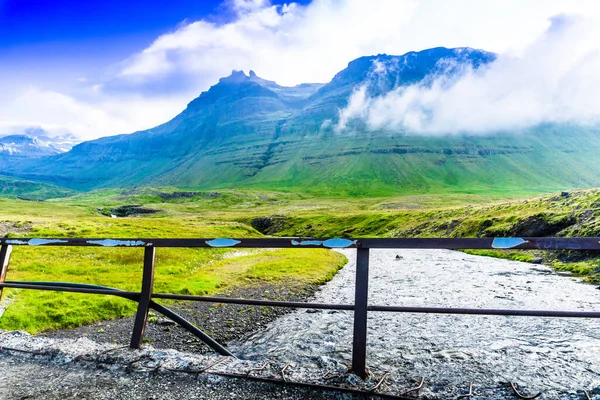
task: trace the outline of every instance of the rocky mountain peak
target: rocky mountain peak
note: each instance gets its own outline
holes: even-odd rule
[[[39,139],[23,134],[13,134],[15,135],[10,135],[0,138],[0,144],[26,145],[39,145]]]
[[[61,150],[55,147],[50,143],[42,140],[38,138],[23,134],[14,134],[0,137],[0,156],[13,156],[36,157],[58,154],[62,152]]]
[[[232,70],[231,74],[229,76],[225,77],[219,79],[219,83],[237,83],[247,81],[249,77],[242,71],[244,70]]]

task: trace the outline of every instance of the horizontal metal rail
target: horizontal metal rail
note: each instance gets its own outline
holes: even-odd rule
[[[138,310],[130,347],[141,346],[149,307],[157,310],[197,336],[221,354],[232,355],[227,350],[195,326],[170,310],[154,301],[156,299],[194,301],[255,306],[337,310],[354,312],[353,371],[364,378],[367,374],[366,359],[367,312],[428,313],[462,315],[540,317],[581,318],[600,318],[600,312],[587,311],[497,309],[368,305],[369,249],[471,249],[600,250],[600,238],[572,238],[518,237],[514,238],[362,238],[355,239],[269,238],[254,239],[206,238],[171,239],[159,238],[132,239],[128,238],[0,238],[0,298],[4,288],[57,291],[90,294],[117,296],[138,302]],[[155,247],[188,248],[357,248],[357,277],[355,285],[355,304],[331,304],[231,298],[160,293],[153,293]],[[57,282],[5,281],[12,245],[17,246],[78,246],[116,248],[144,248],[143,280],[141,291],[126,291],[94,285]]]
[[[63,285],[55,285],[51,284],[45,285],[38,285],[34,282],[20,283],[15,283],[11,281],[5,281],[4,283],[0,283],[0,288],[7,288],[26,289],[47,291],[68,292],[90,294],[108,295],[121,297],[136,301],[140,297],[140,292],[117,291],[113,289],[103,289],[81,288]]]
[[[342,239],[286,238],[240,238],[234,239],[212,238],[188,238],[176,239],[154,238],[133,239],[129,238],[110,239],[100,238],[0,238],[0,245],[59,246],[116,247],[159,247],[182,248],[330,248],[411,249],[507,249],[570,250],[600,250],[600,237],[579,238],[531,237],[517,238],[376,238]]]
[[[368,311],[381,312],[416,313],[449,314],[478,315],[489,316],[510,316],[533,317],[550,317],[554,318],[558,317],[567,318],[600,318],[600,312],[564,311],[542,310],[501,309],[456,308],[434,307],[415,307],[393,306],[367,306]]]
[[[600,312],[566,311],[540,310],[460,308],[438,307],[400,306],[384,306],[372,305],[367,307],[367,311],[378,312],[390,312],[409,313],[481,315],[486,316],[556,317],[569,318],[600,318]],[[348,304],[335,304],[262,300],[233,298],[154,293],[151,299],[163,299],[193,301],[228,304],[291,308],[351,311],[355,309],[354,305]],[[91,294],[111,295],[136,300],[141,296],[139,292],[116,291],[115,289],[97,289],[72,286],[78,284],[43,282],[46,284],[38,284],[34,282],[6,281],[0,284],[0,288],[9,288],[28,289],[48,291],[58,291]]]
[[[248,299],[231,298],[202,296],[184,295],[172,294],[154,293],[152,298],[159,299],[184,300],[189,301],[196,301],[217,303],[265,306],[316,309],[339,310],[345,310],[350,311],[354,310],[354,305],[348,304],[332,304],[318,303],[294,302]]]

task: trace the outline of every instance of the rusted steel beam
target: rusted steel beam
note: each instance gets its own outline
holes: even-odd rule
[[[237,358],[237,357],[212,338],[187,320],[166,307],[163,306],[153,301],[150,301],[149,306],[175,322],[193,334],[218,353],[222,355]]]
[[[142,286],[131,340],[130,344],[130,348],[135,349],[141,348],[145,328],[153,289],[154,279],[155,249],[154,247],[145,247]]]
[[[369,268],[369,248],[357,248],[356,267],[355,296],[354,325],[353,336],[352,369],[354,373],[364,379],[367,377],[366,363],[366,347],[367,325],[368,290]]]
[[[216,303],[267,306],[294,308],[302,308],[343,310],[350,311],[354,309],[354,305],[342,304],[333,304],[277,301],[246,299],[217,297],[197,296],[172,294],[152,293],[152,299],[164,299],[207,302]],[[4,284],[0,284],[0,287],[6,287],[24,289],[71,292],[87,294],[92,294],[113,295],[123,297],[137,301],[140,296],[140,292],[130,292],[107,288],[101,289],[94,285],[85,285],[65,283],[49,282],[6,281]]]
[[[248,379],[263,382],[278,384],[285,386],[292,386],[310,389],[315,389],[333,392],[345,393],[353,396],[351,397],[366,398],[370,399],[377,398],[395,400],[414,400],[415,396],[410,396],[398,395],[362,390],[350,387],[336,386],[313,383],[302,382],[264,377],[259,376],[217,371],[211,371],[209,374],[233,378]],[[192,371],[191,373],[196,373]]]
[[[374,248],[402,248],[425,249],[529,249],[552,250],[600,250],[600,238],[581,238],[533,237],[516,237],[512,238],[397,238],[357,239],[357,244],[363,247]]]
[[[229,247],[242,248],[374,248],[455,249],[530,249],[553,250],[600,250],[600,237],[579,238],[533,237],[514,238],[375,238],[335,239],[287,238],[242,238],[236,239],[214,238],[184,238],[180,239],[148,238],[134,239],[130,238],[112,239],[60,238],[0,238],[0,245],[60,246],[130,247],[174,247],[193,248],[197,247],[208,248],[225,248]]]
[[[325,239],[321,240],[298,238],[249,238],[238,239],[232,238],[183,238],[179,239],[153,238],[114,238],[110,239],[82,238],[22,238],[14,239],[0,238],[0,244],[39,246],[79,246],[102,247],[160,247],[207,248],[225,248],[229,247],[248,248],[336,248],[355,247],[355,242],[348,239]]]
[[[0,249],[0,284],[5,282],[6,277],[12,249],[12,245],[2,245]],[[0,301],[2,298],[3,288],[0,286]]]

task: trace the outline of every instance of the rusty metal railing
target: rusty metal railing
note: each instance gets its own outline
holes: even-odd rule
[[[330,239],[280,238],[240,239],[101,239],[69,238],[0,238],[0,301],[3,288],[59,291],[117,296],[139,302],[130,344],[131,349],[141,347],[149,310],[154,309],[171,319],[198,337],[220,354],[234,356],[230,352],[191,323],[168,308],[156,303],[153,299],[164,299],[281,307],[346,310],[354,312],[354,324],[352,354],[352,371],[363,378],[367,377],[366,358],[367,328],[367,312],[388,312],[520,316],[580,318],[600,318],[600,312],[588,312],[553,310],[490,309],[472,308],[383,306],[368,304],[369,249],[479,249],[600,250],[600,237],[590,238],[398,238]],[[162,247],[201,248],[356,248],[355,304],[332,304],[243,299],[161,293],[154,293],[154,265],[156,249]],[[125,291],[100,286],[57,282],[27,282],[6,280],[12,245],[21,246],[75,246],[108,247],[144,247],[144,257],[141,290],[137,292]]]

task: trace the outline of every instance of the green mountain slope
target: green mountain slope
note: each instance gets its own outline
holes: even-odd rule
[[[66,197],[74,195],[77,192],[64,188],[53,185],[30,181],[21,180],[7,177],[0,176],[0,197],[13,198],[17,198],[25,200],[33,200],[37,201],[49,199]]]
[[[236,70],[188,104],[187,108],[171,121],[150,130],[104,138],[80,144],[67,153],[41,159],[27,161],[2,168],[4,173],[78,189],[132,186],[168,186],[205,188],[248,187],[307,191],[314,193],[348,195],[384,195],[402,193],[517,191],[527,193],[595,186],[600,186],[600,129],[565,125],[539,126],[522,131],[473,136],[447,135],[428,137],[402,132],[371,132],[356,126],[352,133],[336,133],[332,126],[337,121],[339,109],[345,106],[352,91],[361,84],[372,94],[380,94],[400,86],[418,83],[425,85],[440,74],[459,74],[461,69],[455,66],[467,64],[476,69],[484,67],[495,58],[493,54],[478,50],[437,48],[399,56],[380,55],[355,59],[328,84],[305,84],[290,88]],[[373,79],[374,70],[383,71]]]

